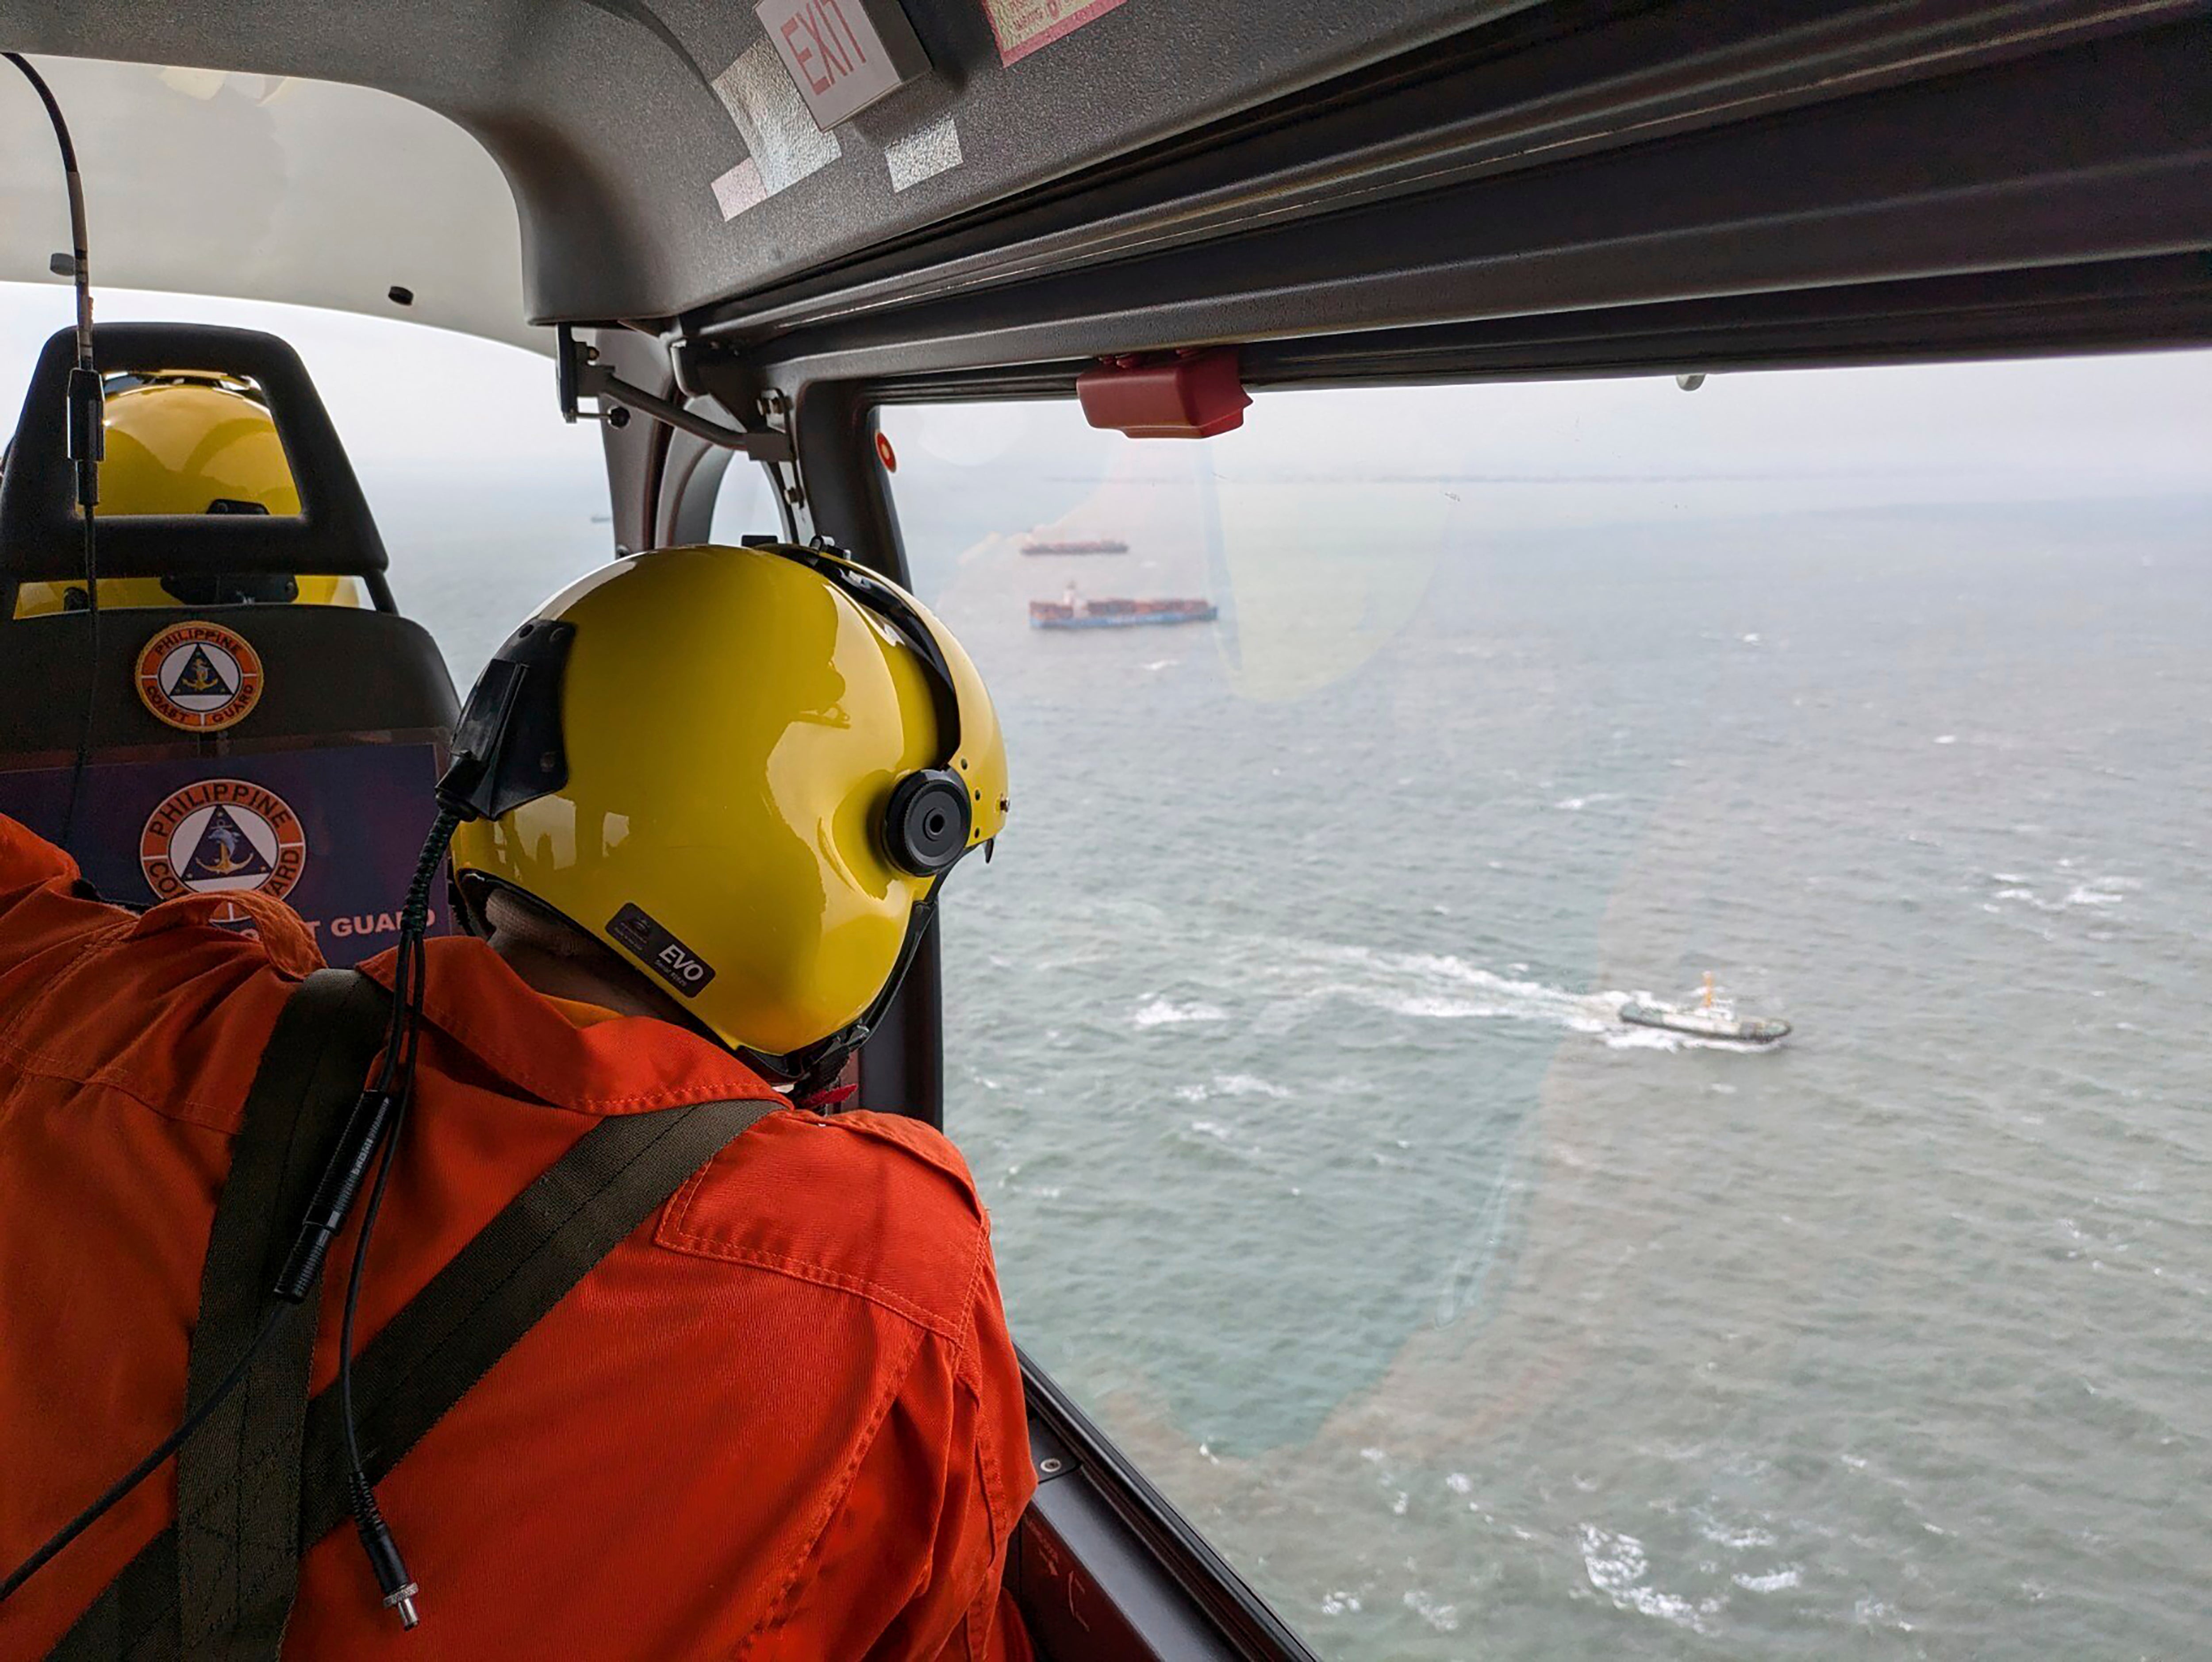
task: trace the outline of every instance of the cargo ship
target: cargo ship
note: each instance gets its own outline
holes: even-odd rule
[[[1062,555],[1105,555],[1127,553],[1129,548],[1127,542],[1116,539],[1101,539],[1064,540],[1046,539],[1033,537],[1026,539],[1020,545],[1020,553],[1028,556]]]
[[[1218,607],[1209,600],[1193,599],[1140,600],[1125,599],[1079,600],[1072,590],[1062,601],[1033,600],[1029,604],[1029,618],[1032,628],[1062,630],[1117,628],[1210,622],[1218,618]]]

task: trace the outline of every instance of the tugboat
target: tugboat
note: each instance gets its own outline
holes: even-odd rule
[[[1632,1001],[1623,1006],[1618,1014],[1623,1022],[1696,1037],[1762,1046],[1776,1044],[1792,1032],[1790,1024],[1778,1019],[1739,1018],[1729,1005],[1716,1001],[1714,977],[1711,972],[1705,974],[1702,1000],[1697,1008],[1685,1010],[1671,1006]]]
[[[1061,601],[1033,600],[1029,603],[1029,619],[1032,628],[1053,630],[1118,628],[1208,622],[1218,617],[1218,607],[1211,601],[1200,599],[1139,600],[1125,599],[1080,600],[1072,583]]]

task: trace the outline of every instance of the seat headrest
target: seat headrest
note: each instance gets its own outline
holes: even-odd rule
[[[94,357],[102,375],[173,370],[214,372],[252,380],[265,399],[301,499],[298,516],[216,514],[98,516],[98,561],[101,577],[161,577],[204,572],[368,576],[386,569],[386,553],[335,429],[296,352],[275,335],[198,324],[95,325]],[[61,580],[82,575],[82,524],[76,508],[74,472],[66,453],[66,388],[75,361],[73,332],[64,328],[49,338],[36,364],[0,484],[0,598],[9,598],[21,581]]]

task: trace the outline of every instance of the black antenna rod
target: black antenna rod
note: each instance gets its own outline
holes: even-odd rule
[[[72,243],[70,275],[74,278],[76,305],[76,338],[78,368],[82,371],[93,372],[93,312],[89,282],[87,220],[81,173],[73,141],[59,105],[46,80],[21,54],[9,51],[3,55],[27,77],[44,105],[57,138],[64,169]],[[74,460],[97,462],[99,456],[82,457],[73,454]]]
[[[99,496],[98,472],[104,449],[104,405],[102,384],[94,362],[86,210],[76,152],[60,107],[46,80],[21,54],[9,51],[3,55],[28,80],[46,110],[61,152],[69,204],[72,247],[70,262],[75,292],[76,365],[70,377],[67,396],[67,451],[75,466],[77,498],[82,532],[88,640],[86,703],[59,840],[65,850],[71,842],[93,741],[99,680],[99,607],[94,508]]]

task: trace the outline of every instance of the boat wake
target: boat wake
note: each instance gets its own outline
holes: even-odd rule
[[[1626,1004],[1656,1001],[1649,992],[1625,990],[1579,991],[1493,971],[1448,954],[1411,953],[1269,936],[1257,955],[1267,966],[1257,977],[1275,995],[1256,1025],[1263,1030],[1291,1026],[1316,1004],[1343,1001],[1387,1014],[1419,1020],[1506,1022],[1547,1026],[1589,1037],[1613,1049],[1672,1051],[1689,1049],[1751,1051],[1762,1047],[1737,1040],[1676,1032],[1626,1023],[1619,1014]]]

